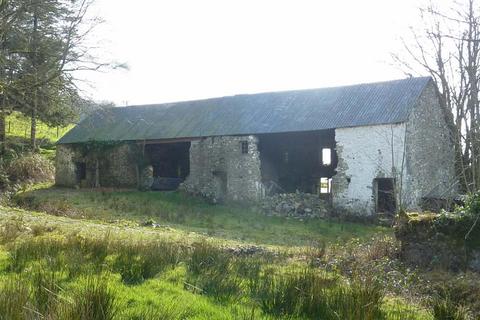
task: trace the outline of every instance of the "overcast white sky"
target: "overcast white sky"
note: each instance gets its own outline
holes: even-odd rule
[[[405,74],[391,65],[390,53],[400,49],[399,37],[408,33],[408,26],[421,24],[418,18],[418,9],[422,1],[416,0],[346,0],[342,1],[270,0],[137,0],[133,1],[97,0],[94,12],[106,20],[95,36],[105,51],[105,55],[128,64],[131,70],[85,75],[90,83],[88,91],[95,100],[108,100],[120,105],[128,105],[187,100],[235,94],[320,87],[403,78]]]

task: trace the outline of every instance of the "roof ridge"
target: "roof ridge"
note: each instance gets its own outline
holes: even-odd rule
[[[357,87],[375,85],[390,84],[414,80],[428,80],[432,78],[429,76],[420,76],[418,77],[411,77],[399,79],[394,79],[382,81],[370,82],[364,82],[360,83],[336,86],[331,86],[311,88],[297,89],[291,90],[269,91],[265,91],[254,93],[242,93],[230,95],[210,97],[206,98],[187,100],[174,101],[158,103],[140,104],[120,106],[110,107],[113,108],[122,108],[145,107],[149,107],[168,106],[177,104],[182,103],[187,103],[207,101],[227,98],[238,97],[243,97],[267,94],[283,94],[298,92],[298,93],[310,91],[316,91],[332,89],[336,89]]]
[[[269,92],[221,97],[172,103],[119,107],[99,110],[83,120],[58,141],[59,144],[84,142],[90,140],[138,140],[184,138],[274,133],[281,132],[315,131],[329,129],[406,122],[411,110],[431,79],[429,76],[325,88]]]

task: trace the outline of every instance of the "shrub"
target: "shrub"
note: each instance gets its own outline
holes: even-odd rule
[[[0,225],[0,244],[2,244],[9,243],[14,241],[26,230],[25,226],[21,217],[16,217],[7,220]]]
[[[7,172],[11,180],[17,182],[35,183],[42,182],[52,181],[54,176],[54,167],[52,163],[47,159],[41,155],[32,153],[34,154],[27,154],[20,157],[14,159],[8,164],[7,168]]]

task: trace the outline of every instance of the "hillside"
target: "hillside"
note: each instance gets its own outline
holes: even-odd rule
[[[423,307],[399,295],[391,296],[369,276],[367,281],[361,277],[375,274],[374,269],[359,271],[363,276],[350,279],[337,268],[353,268],[350,253],[377,269],[378,264],[367,258],[391,242],[388,229],[357,224],[319,220],[299,221],[263,216],[245,209],[210,205],[197,200],[188,200],[177,194],[102,191],[98,193],[59,189],[45,189],[19,195],[19,203],[43,206],[43,210],[55,215],[19,209],[0,208],[1,227],[0,270],[1,296],[10,298],[10,310],[0,301],[0,312],[7,310],[13,314],[25,314],[25,310],[39,310],[53,319],[64,319],[66,314],[88,314],[83,305],[74,301],[84,301],[89,307],[103,309],[106,315],[95,319],[209,319],[213,320],[282,319],[369,319],[374,320],[433,319]],[[127,203],[143,201],[144,206],[138,210]],[[19,299],[23,289],[30,293],[30,299]],[[281,237],[282,228],[289,236]]]
[[[30,135],[30,119],[26,117],[22,114],[18,112],[14,112],[6,117],[6,130],[7,136],[14,137],[18,137],[22,138],[29,139]],[[50,127],[44,123],[38,120],[37,125],[37,135],[38,139],[43,140],[47,140],[50,142],[55,142],[73,127],[73,125],[65,127]]]

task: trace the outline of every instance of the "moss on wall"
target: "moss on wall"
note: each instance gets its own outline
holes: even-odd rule
[[[406,262],[417,266],[429,268],[442,267],[454,270],[470,269],[476,271],[480,271],[480,225],[475,223],[478,216],[478,212],[472,212],[468,204],[466,206],[459,208],[454,213],[449,213],[445,212],[438,214],[428,212],[422,213],[418,213],[402,214],[398,217],[395,228],[395,235],[401,242],[401,251],[402,257]]]

